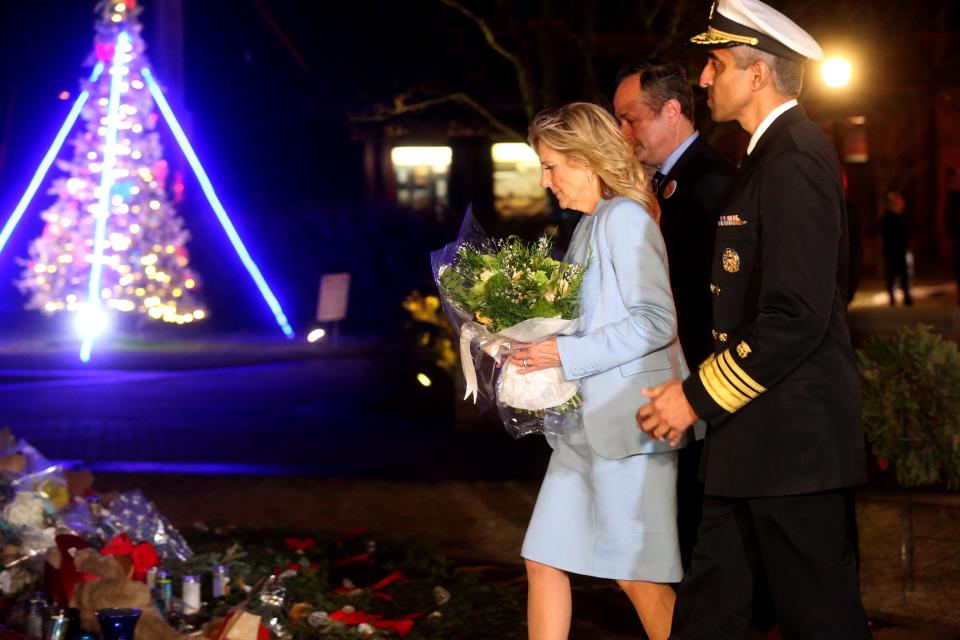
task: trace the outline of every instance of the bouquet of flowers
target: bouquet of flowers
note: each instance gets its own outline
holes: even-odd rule
[[[513,343],[532,343],[557,335],[573,333],[577,326],[580,307],[580,289],[586,266],[559,261],[551,256],[552,242],[547,236],[530,245],[515,237],[490,241],[468,210],[458,240],[431,254],[434,275],[449,320],[460,336],[461,363],[465,377],[466,391],[464,398],[494,400],[506,428],[515,438],[534,433],[559,434],[569,415],[581,407],[577,383],[566,380],[560,366],[520,375],[519,369],[505,358]],[[501,367],[480,367],[485,353]],[[477,377],[477,369],[488,372],[482,378],[482,389]]]

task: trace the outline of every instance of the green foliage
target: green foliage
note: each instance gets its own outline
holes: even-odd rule
[[[948,489],[960,489],[960,354],[955,343],[931,332],[929,327],[919,325],[900,329],[893,337],[874,337],[858,352],[862,385],[864,427],[875,456],[894,462],[898,482],[905,487],[944,483]]]
[[[196,555],[185,563],[168,563],[163,566],[173,572],[175,591],[182,573],[204,575],[204,599],[209,603],[200,615],[203,620],[222,615],[246,596],[242,585],[254,585],[261,577],[284,572],[285,604],[281,618],[293,640],[342,640],[359,638],[356,625],[332,623],[316,629],[307,622],[309,611],[332,613],[348,605],[360,611],[396,620],[410,614],[420,614],[405,640],[486,640],[521,640],[527,636],[520,590],[490,578],[485,572],[460,569],[428,545],[397,540],[374,540],[362,529],[335,536],[322,534],[309,538],[291,538],[278,531],[232,530],[228,531],[184,531]],[[233,591],[225,598],[209,598],[209,567],[219,563],[229,564]],[[396,571],[404,577],[375,592],[370,587]],[[390,630],[377,629],[370,638],[384,640],[399,637]],[[440,602],[434,589],[440,587],[449,593],[449,601]]]
[[[475,318],[492,332],[496,332],[530,318],[555,318],[572,319],[579,315],[580,289],[586,266],[559,261],[550,256],[552,241],[545,236],[531,246],[514,235],[505,240],[494,243],[494,252],[489,252],[468,243],[460,247],[454,260],[440,275],[440,289],[453,305]]]

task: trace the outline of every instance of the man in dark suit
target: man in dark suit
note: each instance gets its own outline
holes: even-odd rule
[[[714,252],[714,351],[684,383],[674,380],[644,393],[653,399],[638,411],[638,424],[653,437],[676,441],[699,416],[709,422],[701,471],[706,487],[703,518],[691,568],[680,585],[672,638],[742,638],[749,620],[753,585],[765,578],[783,637],[850,640],[870,637],[859,593],[850,487],[865,481],[864,442],[860,419],[858,375],[846,321],[848,231],[839,162],[828,140],[797,104],[805,60],[823,58],[817,41],[785,16],[758,0],[720,0],[711,10],[708,30],[690,41],[709,48],[709,59],[700,77],[715,121],[735,120],[752,135],[745,159],[721,209]]]
[[[668,254],[670,282],[678,317],[679,340],[687,363],[693,367],[713,352],[712,327],[712,295],[709,284],[719,205],[736,169],[695,130],[693,93],[682,65],[645,61],[620,73],[613,101],[615,114],[639,161],[653,171],[652,186],[661,210],[660,225]],[[691,444],[680,451],[678,475],[678,529],[683,567],[688,568],[700,519],[703,488],[697,477],[703,441]]]

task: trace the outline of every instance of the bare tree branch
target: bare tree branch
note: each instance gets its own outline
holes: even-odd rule
[[[306,73],[311,73],[311,68],[303,56],[286,33],[259,0],[253,0],[253,4],[260,13],[271,29],[300,67]]]
[[[455,9],[474,23],[481,31],[489,47],[512,64],[514,68],[521,93],[525,112],[528,120],[532,119],[536,110],[535,101],[532,88],[530,84],[528,71],[522,60],[515,54],[507,50],[498,40],[486,20],[476,14],[456,0],[439,0],[444,4]]]
[[[661,38],[655,47],[655,51],[657,56],[661,55],[678,37],[683,14],[684,2],[674,3],[674,10],[670,14],[669,24],[666,31],[666,37]]]
[[[658,0],[652,7],[650,3],[644,5],[646,10],[643,18],[643,22],[645,30],[648,33],[654,32],[656,22],[661,12],[665,7],[665,0]]]
[[[358,123],[366,123],[383,122],[396,117],[410,113],[420,111],[442,104],[452,102],[459,103],[469,107],[481,115],[496,129],[502,132],[511,139],[518,140],[524,140],[525,136],[521,133],[500,120],[468,94],[461,92],[455,93],[410,104],[406,104],[400,100],[391,108],[381,108],[377,113],[363,116],[352,116],[349,122]]]

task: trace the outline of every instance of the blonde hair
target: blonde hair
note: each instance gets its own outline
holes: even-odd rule
[[[538,152],[540,142],[572,161],[585,165],[595,172],[600,182],[602,197],[609,198],[620,196],[630,198],[644,207],[655,220],[659,220],[659,209],[656,199],[649,188],[639,161],[635,158],[632,148],[622,134],[613,116],[597,105],[583,102],[574,102],[556,109],[543,111],[535,117],[528,130],[528,143]]]

